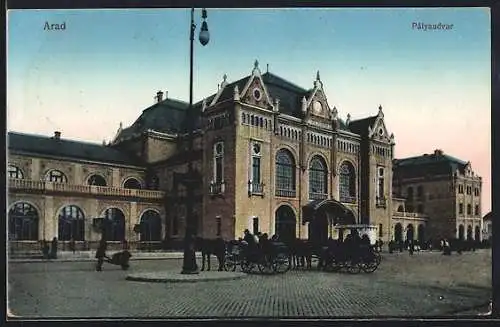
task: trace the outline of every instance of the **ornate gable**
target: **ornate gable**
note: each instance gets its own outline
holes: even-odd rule
[[[389,133],[386,127],[384,120],[384,115],[382,110],[382,106],[380,104],[378,114],[373,124],[373,125],[368,127],[368,136],[373,140],[378,140],[384,142],[388,142],[392,144],[394,144],[394,135]]]
[[[305,95],[302,100],[302,110],[303,114],[307,117],[316,117],[325,119],[330,120],[335,118],[336,114],[330,107],[327,100],[323,87],[323,83],[320,79],[320,75],[318,70],[314,83],[314,87],[306,99]]]
[[[264,108],[272,109],[273,105],[267,89],[262,79],[260,70],[258,67],[258,61],[256,60],[254,64],[254,68],[250,77],[239,95],[240,101],[256,106]]]

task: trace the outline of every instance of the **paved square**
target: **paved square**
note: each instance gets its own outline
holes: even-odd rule
[[[104,265],[104,272],[94,272],[94,262],[10,263],[8,268],[9,294],[9,308],[13,314],[27,318],[152,317],[278,317],[415,316],[452,315],[486,303],[491,298],[491,250],[481,250],[461,255],[444,256],[438,253],[421,252],[409,257],[408,253],[383,254],[382,264],[375,273],[355,275],[314,271],[295,270],[279,275],[251,275],[245,278],[234,280],[208,281],[193,283],[153,283],[126,281],[126,276],[133,272],[164,271],[181,271],[182,261],[178,259],[132,261],[130,271],[124,272],[118,266]]]

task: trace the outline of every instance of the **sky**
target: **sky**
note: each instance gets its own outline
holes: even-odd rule
[[[307,89],[312,88],[318,70],[331,108],[336,107],[341,118],[360,119],[378,113],[378,106],[382,105],[387,129],[395,135],[395,158],[401,158],[429,153],[441,148],[445,153],[472,163],[473,170],[483,178],[483,215],[491,210],[491,116],[490,73],[491,69],[490,14],[487,8],[366,9],[326,8],[274,9],[208,9],[209,44],[204,47],[196,41],[194,63],[194,100],[198,101],[216,92],[225,73],[230,83],[250,74],[255,60],[259,61],[261,72],[269,71]],[[189,91],[189,9],[126,9],[116,10],[8,10],[7,18],[7,130],[51,136],[55,130],[61,131],[64,138],[102,143],[113,139],[121,121],[125,127],[133,123],[144,109],[152,105],[157,90],[168,91],[168,97],[188,101]],[[430,30],[418,29],[418,23],[454,25],[450,29]],[[45,23],[66,25],[64,30],[44,30]],[[201,10],[195,10],[195,21],[201,27]]]

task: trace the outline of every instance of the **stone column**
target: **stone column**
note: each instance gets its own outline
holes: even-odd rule
[[[31,179],[33,180],[37,180],[37,181],[41,179],[40,172],[40,159],[36,158],[32,158],[31,169]]]
[[[139,213],[137,210],[137,202],[131,202],[130,205],[130,210],[129,217],[127,217],[126,222],[126,227],[125,238],[128,240],[138,241],[137,234],[133,231],[134,225],[139,223],[140,221]]]
[[[45,209],[43,213],[44,229],[44,234],[47,240],[52,240],[53,237],[58,237],[58,226],[56,216],[55,218],[54,200],[53,196],[46,196],[45,199],[45,206],[44,204]]]
[[[121,184],[120,176],[120,172],[119,168],[112,168],[112,183],[110,183],[111,186],[115,187],[119,187],[121,186],[120,182]]]
[[[89,241],[96,241],[100,239],[100,234],[94,231],[92,226],[93,220],[94,218],[98,218],[102,214],[98,211],[99,205],[99,200],[95,199],[90,199],[88,203],[89,203],[89,206],[87,215],[85,223],[86,226],[85,231],[85,240]]]

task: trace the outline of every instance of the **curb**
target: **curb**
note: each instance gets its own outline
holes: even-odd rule
[[[92,262],[97,260],[94,258],[62,258],[60,259],[20,259],[8,259],[8,263],[42,263],[49,262],[53,263],[68,262]],[[144,260],[178,260],[183,259],[183,255],[177,256],[146,256],[144,257],[132,256],[129,261]],[[202,259],[201,255],[197,255],[195,259]]]
[[[127,281],[143,282],[158,283],[191,283],[213,281],[221,281],[234,280],[243,278],[247,277],[247,274],[241,273],[231,273],[231,275],[221,276],[206,276],[198,278],[199,274],[191,275],[184,275],[177,273],[171,273],[172,277],[152,277],[144,276],[144,274],[130,275],[126,277]],[[194,276],[190,278],[188,277],[180,277],[183,276]],[[222,272],[214,272],[219,274]]]

